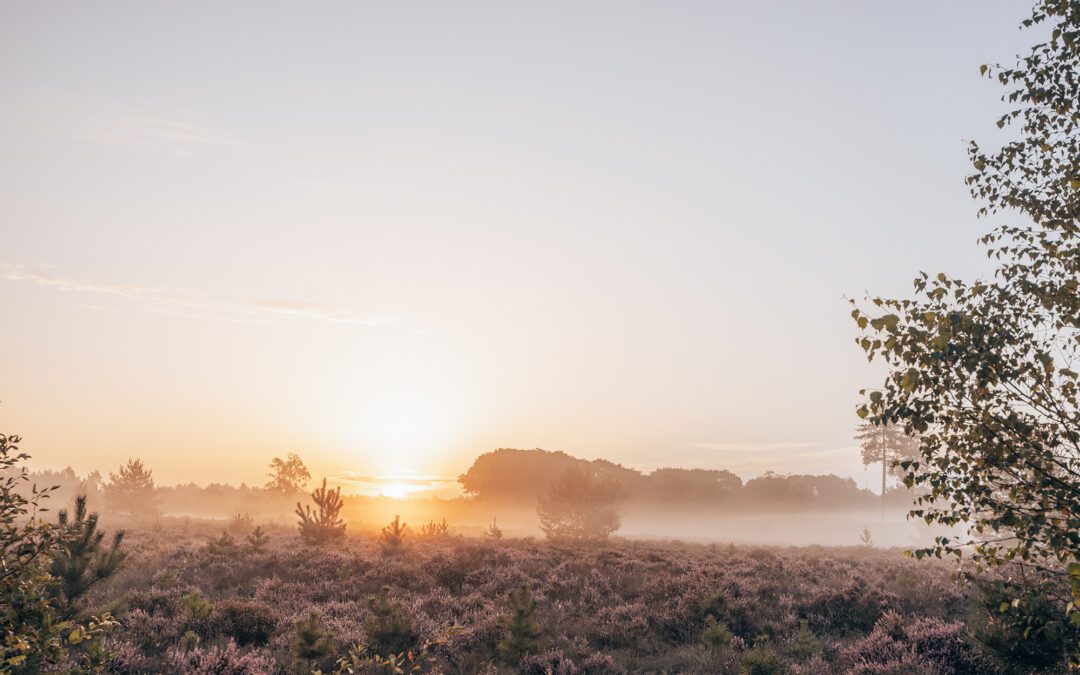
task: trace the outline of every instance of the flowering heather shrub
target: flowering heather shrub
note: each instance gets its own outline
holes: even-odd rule
[[[946,564],[912,561],[885,549],[751,549],[664,543],[625,542],[602,547],[517,540],[486,541],[453,538],[418,541],[389,557],[378,540],[352,536],[329,548],[300,547],[295,533],[275,535],[262,553],[222,556],[206,550],[205,540],[220,533],[160,534],[130,532],[131,563],[95,590],[88,609],[117,606],[121,624],[109,637],[110,669],[117,672],[231,672],[291,673],[299,665],[330,672],[352,652],[365,665],[411,649],[425,673],[513,673],[522,668],[582,673],[651,672],[732,673],[744,672],[837,673],[995,673],[963,621],[980,609]],[[508,638],[515,610],[509,598],[526,584],[529,600],[519,599],[519,642],[500,654],[497,646]],[[198,639],[182,649],[189,631]],[[313,611],[316,621],[303,628]]]
[[[169,651],[167,657],[167,667],[170,672],[184,673],[188,675],[260,675],[274,671],[274,663],[266,656],[251,652],[243,652],[231,641],[222,647],[214,646],[207,649],[197,648],[187,651],[177,649]]]

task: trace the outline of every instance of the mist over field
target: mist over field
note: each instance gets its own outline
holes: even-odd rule
[[[833,675],[1063,675],[1080,673],[1080,0],[859,2],[362,2],[0,1],[0,675],[109,673],[207,675]]]

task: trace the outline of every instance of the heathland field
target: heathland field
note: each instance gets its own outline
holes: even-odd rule
[[[956,581],[953,566],[904,558],[899,549],[845,548],[767,548],[616,541],[602,545],[562,545],[529,539],[478,540],[449,536],[407,536],[396,546],[373,537],[352,536],[327,546],[303,546],[293,529],[270,528],[265,542],[253,542],[241,532],[222,537],[220,527],[203,529],[188,523],[129,533],[129,556],[121,572],[95,589],[88,603],[101,610],[111,608],[121,624],[108,634],[109,669],[127,672],[254,673],[322,672],[569,673],[665,672],[770,673],[992,673],[992,636],[972,637],[982,616],[980,594]]]

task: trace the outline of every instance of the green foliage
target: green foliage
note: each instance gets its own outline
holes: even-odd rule
[[[70,519],[67,510],[61,510],[58,514],[58,528],[60,535],[57,549],[51,556],[49,573],[58,581],[60,595],[68,614],[73,612],[78,601],[96,584],[110,577],[118,571],[127,554],[120,550],[124,535],[123,530],[115,532],[109,544],[105,544],[105,534],[98,531],[98,513],[87,514],[86,495],[78,495],[75,501],[74,517]]]
[[[450,529],[444,517],[440,522],[430,521],[426,524],[422,525],[420,535],[426,538],[447,538],[450,534]]]
[[[294,453],[289,453],[286,459],[274,458],[270,465],[271,470],[270,479],[266,484],[266,488],[290,496],[298,495],[304,492],[311,477],[310,473],[298,455]]]
[[[704,628],[701,638],[703,643],[712,647],[726,647],[730,645],[733,635],[725,623],[718,621],[713,614],[709,614],[705,617]]]
[[[389,552],[394,552],[400,549],[403,545],[407,535],[408,525],[400,521],[400,517],[396,515],[394,520],[388,525],[382,529],[380,541],[384,551]]]
[[[68,605],[62,600],[64,592],[59,580],[50,574],[51,557],[63,555],[61,549],[70,533],[53,524],[43,522],[37,515],[48,510],[40,503],[55,489],[31,486],[27,496],[21,489],[28,480],[25,466],[20,466],[30,455],[19,451],[20,437],[0,434],[0,606],[0,672],[31,673],[69,669],[75,663],[77,669],[88,670],[99,667],[102,654],[100,643],[103,634],[118,624],[108,613],[83,622],[62,619]]]
[[[246,538],[247,546],[248,550],[253,553],[261,553],[265,548],[269,541],[269,537],[260,526],[256,526]]]
[[[109,472],[109,481],[104,487],[104,497],[110,510],[117,513],[143,517],[151,517],[159,515],[156,492],[151,470],[139,459],[130,459],[115,472]]]
[[[300,518],[298,527],[301,538],[305,544],[312,545],[324,544],[345,537],[346,522],[340,517],[340,512],[344,504],[340,495],[340,486],[334,490],[328,490],[325,477],[320,488],[313,491],[312,498],[318,508],[314,512],[309,505],[301,505],[298,501],[295,512]]]
[[[488,530],[484,533],[485,538],[496,541],[502,539],[504,535],[502,529],[497,526],[497,520],[493,518],[492,522],[489,526]]]
[[[971,553],[978,568],[1013,566],[1024,572],[1012,589],[1068,585],[1068,566],[1080,559],[1080,375],[1073,368],[1080,358],[1080,133],[1080,3],[1070,0],[1038,0],[1025,26],[1043,24],[1051,40],[1035,47],[1013,67],[984,66],[981,71],[1007,88],[1002,100],[1015,107],[998,121],[998,126],[1017,125],[1013,139],[989,153],[973,142],[968,150],[975,172],[966,180],[984,215],[1012,213],[1030,224],[1002,226],[980,240],[997,266],[992,280],[967,282],[941,274],[916,278],[914,299],[871,298],[875,310],[854,309],[853,317],[864,334],[857,340],[871,360],[881,358],[890,369],[882,389],[870,391],[857,413],[874,425],[902,425],[906,434],[920,434],[920,456],[900,462],[906,486],[924,489],[911,515],[931,523],[968,528],[962,538],[938,537],[934,546],[914,552],[917,556]],[[1066,612],[1077,613],[1066,592],[1054,591]],[[1073,660],[1080,659],[1080,644],[1072,645]],[[1017,594],[1018,611],[1029,606]]]
[[[527,587],[523,584],[520,588],[510,594],[509,601],[511,613],[507,626],[507,636],[497,645],[497,651],[501,659],[507,664],[517,664],[524,655],[539,653],[542,649],[541,631],[536,618],[536,602],[532,598]]]
[[[805,619],[801,619],[799,623],[799,628],[794,640],[787,648],[787,651],[791,656],[800,661],[804,661],[820,653],[822,648],[820,643],[809,626],[809,622]]]
[[[975,638],[990,650],[1008,672],[1027,672],[1033,669],[1048,669],[1062,662],[1080,635],[1080,627],[1073,625],[1055,600],[1056,589],[1048,584],[1038,587],[985,580],[978,583],[985,613],[974,631]]]
[[[315,612],[311,612],[308,618],[296,624],[292,645],[293,654],[301,662],[309,665],[314,661],[325,658],[333,653],[333,645],[329,633],[322,627]]]
[[[621,526],[620,517],[614,506],[622,493],[622,485],[615,480],[571,466],[560,481],[554,484],[547,495],[540,497],[537,511],[541,528],[549,539],[565,541],[604,541]]]
[[[225,530],[218,539],[207,542],[207,552],[216,555],[233,555],[237,550],[237,545],[235,539]]]
[[[768,639],[763,636],[757,639],[753,647],[744,654],[739,666],[739,675],[778,675],[786,670],[785,662],[769,643]]]
[[[333,675],[352,675],[356,674],[371,675],[410,675],[423,672],[423,668],[416,660],[414,654],[410,652],[391,655],[386,657],[377,654],[368,656],[351,649],[348,655],[338,660]]]
[[[417,640],[410,616],[400,604],[389,599],[388,590],[384,587],[379,594],[368,598],[367,603],[369,613],[364,622],[364,629],[367,636],[369,650],[375,654],[394,654],[408,652]]]
[[[183,598],[183,605],[185,614],[188,621],[193,622],[202,622],[208,620],[213,611],[213,606],[206,600],[201,591],[196,590],[186,594]]]

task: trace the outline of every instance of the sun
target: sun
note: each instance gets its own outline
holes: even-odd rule
[[[397,499],[403,499],[409,496],[409,494],[420,489],[418,486],[405,483],[395,482],[391,482],[379,486],[379,494],[382,496]]]

